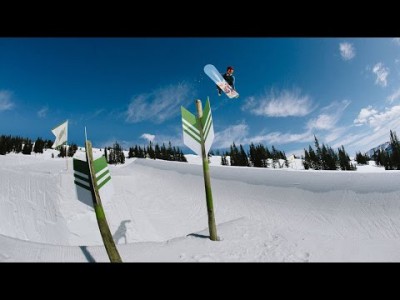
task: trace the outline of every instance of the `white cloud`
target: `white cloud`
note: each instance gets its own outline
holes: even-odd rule
[[[147,140],[147,141],[152,142],[154,141],[155,137],[156,136],[151,134],[145,133],[140,136],[140,137]]]
[[[14,103],[11,100],[12,93],[9,91],[4,90],[0,90],[0,112],[3,111],[10,110],[14,107]]]
[[[343,60],[350,60],[355,57],[355,50],[352,44],[345,42],[344,43],[340,43],[339,47],[341,56]]]
[[[38,117],[41,118],[45,118],[47,114],[48,110],[48,107],[46,106],[44,107],[42,107],[37,113]]]
[[[347,128],[343,127],[337,127],[339,128],[334,128],[329,131],[325,136],[325,141],[326,143],[330,143],[334,141],[340,139],[342,143],[343,141],[343,135],[347,130]]]
[[[400,46],[400,38],[393,38],[392,41],[396,44]]]
[[[246,102],[242,107],[242,110],[249,110],[253,114],[261,116],[276,117],[301,116],[304,116],[308,114],[313,110],[312,106],[312,102],[308,95],[301,95],[301,91],[298,89],[291,90],[284,90],[275,94],[274,89],[267,95],[258,99],[254,97],[249,97]]]
[[[390,95],[388,96],[387,101],[390,103],[392,103],[399,98],[400,98],[400,88],[394,92]]]
[[[386,67],[382,64],[384,63],[379,62],[373,67],[372,72],[377,76],[376,79],[375,83],[383,87],[386,87],[387,85],[387,78],[389,74],[389,68]]]
[[[247,142],[246,136],[248,135],[248,131],[249,129],[247,124],[246,123],[243,123],[239,124],[230,126],[222,131],[215,132],[215,136],[213,144],[213,148],[227,148],[231,146],[234,141],[236,145],[248,143]]]
[[[327,130],[333,128],[337,121],[333,115],[321,114],[315,119],[310,120],[307,124],[307,127],[311,129],[312,128],[323,130]]]
[[[334,102],[327,106],[321,109],[321,114],[317,117],[315,119],[311,119],[307,124],[307,128],[311,130],[314,129],[324,130],[328,130],[333,129],[341,117],[344,111],[351,102],[347,100],[344,100],[340,102]]]
[[[166,87],[147,94],[142,94],[134,97],[128,107],[125,120],[130,123],[135,123],[147,120],[149,120],[155,123],[161,123],[166,120],[174,117],[180,113],[180,106],[183,104],[187,104],[193,97],[194,93],[193,88],[188,84],[182,83],[180,84]]]
[[[343,138],[343,145],[345,143],[346,151],[351,150],[355,154],[356,150],[357,151],[365,152],[381,144],[390,140],[390,130],[400,133],[400,119],[393,117],[395,118],[389,118],[384,122],[379,125],[375,123],[372,131],[368,130],[365,130],[357,134],[347,136]]]
[[[308,142],[313,140],[313,135],[310,130],[306,131],[306,132],[298,134],[275,132],[274,132],[264,135],[262,135],[251,137],[247,139],[250,144],[252,142],[256,144],[260,143],[263,144],[265,143],[271,145],[278,145],[299,142]]]
[[[369,106],[365,108],[362,108],[357,118],[354,120],[354,124],[357,126],[361,126],[361,125],[369,123],[369,120],[374,118],[375,115],[379,112],[372,108],[372,106]]]
[[[400,104],[392,107],[384,109],[386,110],[381,112],[374,109],[370,106],[361,110],[358,117],[354,122],[357,126],[358,124],[362,125],[365,124],[370,126],[374,132],[382,132],[382,134],[386,134],[388,136],[390,130],[394,130],[400,128],[400,118],[398,117],[400,114]]]

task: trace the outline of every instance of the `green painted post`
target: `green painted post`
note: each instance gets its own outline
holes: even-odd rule
[[[93,164],[92,146],[91,142],[86,140],[85,144],[86,150],[86,156],[89,168],[90,176],[89,182],[90,181],[93,203],[99,228],[103,241],[105,247],[111,263],[115,263],[114,262],[118,263],[122,261],[117,248],[112,237],[106,218],[102,205],[100,196],[98,190],[97,183],[95,179],[95,172]]]
[[[213,206],[213,202],[211,184],[208,160],[205,149],[205,143],[204,139],[203,126],[201,120],[203,114],[202,109],[202,105],[200,100],[196,100],[196,104],[198,115],[198,120],[197,125],[198,123],[200,133],[201,141],[201,148],[203,164],[203,171],[205,187],[206,198],[208,217],[208,221],[210,237],[211,240],[216,241],[218,240],[217,233],[216,225]]]

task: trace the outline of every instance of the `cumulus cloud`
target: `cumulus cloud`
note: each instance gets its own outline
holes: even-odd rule
[[[340,43],[339,48],[341,56],[343,60],[350,60],[354,58],[355,56],[355,50],[352,44],[351,44],[347,42],[343,42],[345,43]]]
[[[154,141],[155,137],[156,136],[148,133],[145,133],[140,136],[140,137],[147,140],[147,141],[152,142]]]
[[[358,117],[354,122],[355,124],[360,126],[363,125],[368,125],[372,129],[374,133],[378,133],[382,136],[388,136],[390,130],[400,130],[400,118],[398,117],[400,114],[400,105],[396,105],[385,109],[384,111],[378,111],[370,106],[366,108],[361,109]]]
[[[379,112],[371,107],[373,106],[369,106],[365,108],[362,108],[358,116],[354,121],[354,123],[356,126],[360,126],[369,123],[378,113]]]

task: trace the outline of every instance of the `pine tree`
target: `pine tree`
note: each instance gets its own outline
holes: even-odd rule
[[[187,160],[185,156],[182,151],[181,149],[180,151],[180,161],[185,162],[187,162]]]
[[[156,159],[160,159],[162,158],[161,156],[161,152],[160,148],[158,144],[156,144],[155,147],[155,155]]]
[[[221,157],[221,165],[226,165],[227,167],[228,163],[227,158],[226,159],[227,153],[223,153]]]
[[[238,166],[239,164],[239,152],[234,142],[230,147],[230,162],[231,166]]]
[[[311,146],[309,146],[309,150],[310,166],[312,168],[315,170],[321,170],[320,161],[317,155],[314,151]]]
[[[252,142],[249,147],[249,159],[254,167],[261,167],[263,166],[262,162],[262,158],[261,153],[259,150],[258,146],[256,147]]]
[[[148,153],[150,158],[155,159],[156,159],[155,153],[152,145],[152,143],[150,140],[149,145],[147,149],[147,153]]]
[[[46,139],[44,148],[47,149],[51,149],[53,144],[53,141],[51,140],[47,140]]]
[[[34,144],[33,151],[33,152],[38,153],[43,153],[44,143],[44,142],[41,138],[37,138],[37,139]]]
[[[7,151],[6,153],[6,145],[5,136],[1,135],[3,136],[0,136],[0,155],[6,155]]]
[[[258,151],[261,158],[262,166],[263,167],[268,168],[269,164],[268,160],[271,158],[271,152],[269,150],[268,146],[264,147],[264,146],[260,144],[258,147]]]
[[[343,144],[338,150],[339,162],[340,169],[343,170],[351,170],[353,169],[350,163],[350,159],[346,152],[345,151]]]
[[[131,147],[130,146],[128,154],[128,158],[133,158],[135,155],[134,149],[135,148]]]
[[[367,165],[369,160],[370,160],[370,159],[367,154],[364,154],[364,155],[360,152],[356,152],[356,158],[357,164],[362,165]]]
[[[272,163],[273,168],[276,168],[278,164],[278,166],[280,166],[279,161],[279,154],[275,147],[272,144],[272,148],[271,153],[273,162]]]
[[[71,143],[71,144],[68,149],[68,157],[73,157],[73,156],[76,152],[78,148],[76,144],[75,143]]]
[[[244,150],[243,146],[240,143],[239,158],[239,165],[242,166],[250,166],[247,154],[246,153]]]
[[[57,149],[59,150],[59,152],[58,157],[62,157],[62,158],[66,157],[66,147],[63,145],[59,146],[55,149]]]
[[[6,142],[6,149],[7,153],[11,153],[9,152],[13,151],[16,153],[21,153],[26,139],[21,138],[23,137],[16,136],[18,137],[14,137],[8,136]]]
[[[316,160],[316,164],[320,165],[319,166],[319,169],[323,168],[322,167],[322,153],[321,153],[322,151],[319,145],[319,142],[316,136],[314,135],[315,142],[315,146],[316,150],[315,149]]]
[[[33,148],[32,141],[30,139],[26,139],[25,142],[24,146],[22,150],[22,153],[26,155],[31,155],[32,149]]]
[[[390,129],[390,153],[391,151],[390,158],[390,163],[392,167],[392,169],[396,170],[400,170],[400,143],[397,137],[395,132],[392,132]]]
[[[310,168],[311,164],[311,160],[309,154],[309,152],[305,149],[304,148],[305,154],[304,158],[302,158],[302,162],[305,170],[308,170]]]
[[[122,147],[120,145],[118,142],[115,142],[111,151],[110,155],[110,157],[112,152],[112,159],[114,164],[117,164],[121,163],[121,164],[125,163],[125,158]]]
[[[122,150],[121,150],[119,154],[119,162],[122,164],[126,163],[125,162],[125,156]]]

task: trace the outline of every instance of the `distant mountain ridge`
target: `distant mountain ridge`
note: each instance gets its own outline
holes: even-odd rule
[[[380,148],[381,151],[386,151],[390,153],[391,151],[391,146],[390,142],[386,142],[382,144],[369,150],[365,153],[370,157],[372,157],[376,151],[377,152]]]

